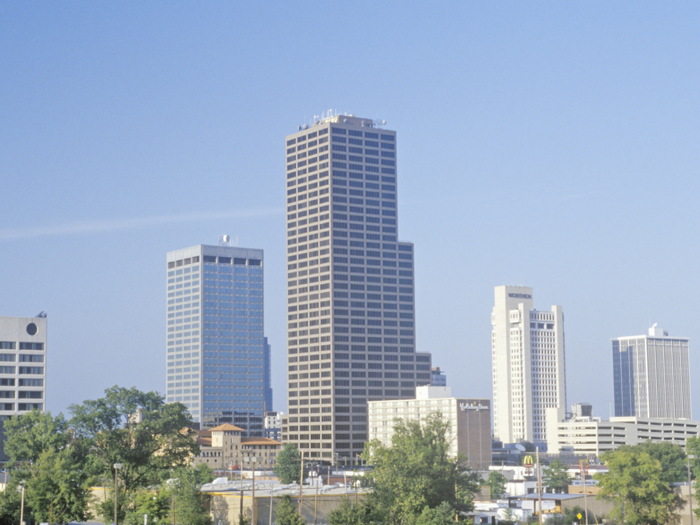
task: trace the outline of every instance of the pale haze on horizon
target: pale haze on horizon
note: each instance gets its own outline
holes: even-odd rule
[[[698,198],[700,194],[700,3],[654,3],[386,2],[320,3],[18,3],[0,4],[0,255],[0,316],[29,316],[48,312],[47,409],[58,413],[115,385],[165,392],[166,252],[199,244],[217,244],[219,234],[230,234],[240,246],[265,250],[265,333],[272,346],[275,410],[286,410],[285,137],[329,109],[387,121],[386,128],[397,131],[399,239],[415,243],[417,352],[431,352],[457,397],[491,397],[491,313],[496,285],[532,286],[535,309],[563,305],[566,345],[567,402],[592,402],[594,415],[607,418],[613,395],[611,338],[645,333],[652,323],[690,340],[691,383],[700,379],[700,329],[693,306],[698,285]],[[693,389],[694,417],[700,417],[700,389]]]

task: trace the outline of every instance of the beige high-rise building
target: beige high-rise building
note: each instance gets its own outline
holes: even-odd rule
[[[553,306],[551,311],[540,311],[533,309],[532,288],[517,286],[497,286],[495,290],[495,303],[492,313],[492,356],[494,435],[503,442],[510,443],[522,441],[543,443],[547,441],[546,408],[557,408],[563,420],[566,404],[565,361],[563,315],[561,306]]]
[[[355,457],[362,451],[367,438],[367,401],[372,400],[414,398],[416,386],[431,384],[431,354],[416,353],[415,340],[413,244],[399,241],[397,219],[397,132],[381,129],[375,121],[351,116],[334,115],[305,126],[286,138],[288,333],[288,413],[282,421],[282,441],[296,444],[306,457],[331,461],[337,456]]]

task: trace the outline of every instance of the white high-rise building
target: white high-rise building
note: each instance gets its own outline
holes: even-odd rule
[[[415,340],[413,244],[399,241],[397,190],[397,137],[395,131],[379,128],[384,124],[350,115],[335,115],[317,121],[286,137],[287,245],[288,338],[287,351],[289,414],[282,419],[282,435],[285,442],[295,444],[306,457],[331,462],[336,455],[357,458],[367,440],[367,402],[373,400],[414,398],[417,386],[431,384],[431,354],[416,352]]]
[[[617,338],[612,341],[614,376],[615,415],[619,417],[632,416],[644,418],[671,418],[692,419],[689,365],[689,339],[681,337],[669,337],[668,333],[654,324],[649,330],[649,334]]]
[[[31,318],[19,317],[0,317],[0,376],[0,421],[34,409],[45,412],[46,349],[47,333],[47,320],[45,316]]]
[[[497,286],[495,290],[495,303],[492,313],[492,355],[494,434],[497,439],[507,443],[523,441],[539,443],[546,442],[546,408],[557,408],[563,420],[566,403],[565,359],[563,315],[561,306],[552,306],[552,311],[540,311],[533,309],[532,288],[517,286]]]
[[[253,437],[263,436],[264,398],[263,270],[263,250],[223,246],[198,245],[167,253],[167,301],[166,366],[167,402],[181,402],[188,408],[193,420],[205,429],[227,423],[243,428],[246,436]]]

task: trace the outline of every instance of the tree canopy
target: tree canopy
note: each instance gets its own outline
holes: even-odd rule
[[[391,445],[387,446],[376,440],[366,444],[363,459],[374,466],[363,478],[363,483],[370,488],[365,500],[372,520],[395,523],[414,523],[426,509],[436,509],[444,502],[456,511],[470,511],[473,507],[473,498],[479,489],[479,476],[465,466],[466,457],[451,457],[447,431],[450,425],[437,413],[432,413],[421,422],[396,420]]]
[[[563,493],[568,493],[568,489],[571,479],[568,473],[567,468],[562,461],[557,458],[552,461],[549,466],[543,469],[543,481],[546,486],[552,489],[556,492]]]
[[[599,481],[600,492],[597,497],[612,502],[614,506],[611,516],[615,519],[630,525],[659,525],[676,522],[678,518],[677,514],[683,505],[683,501],[670,484],[677,475],[674,461],[681,457],[684,451],[678,446],[665,443],[648,443],[632,446],[626,445],[602,454],[601,458],[610,470],[604,474],[596,474],[595,478]],[[664,459],[672,462],[665,465],[660,458]]]
[[[505,494],[505,490],[507,482],[507,479],[499,472],[495,471],[491,471],[485,483],[490,489],[490,495],[492,499],[497,498],[501,498]]]
[[[299,451],[295,445],[287,442],[277,456],[277,461],[274,467],[274,474],[279,477],[282,484],[290,484],[294,482],[299,482],[301,473],[300,455]]]
[[[160,485],[169,478],[172,471],[179,471],[183,481],[177,487],[195,486],[199,483],[196,472],[190,473],[187,468],[199,450],[192,431],[182,430],[192,423],[185,406],[179,403],[166,404],[163,397],[154,392],[147,393],[115,386],[105,391],[105,397],[70,406],[73,417],[69,422],[60,414],[55,417],[35,411],[5,421],[4,428],[7,439],[5,450],[9,457],[8,465],[12,470],[7,490],[0,497],[0,522],[19,521],[19,500],[17,488],[22,483],[25,487],[25,518],[41,522],[64,523],[71,521],[85,521],[88,517],[89,486],[100,483],[113,493],[105,504],[97,506],[105,523],[113,522],[114,464],[119,463],[118,513],[120,522],[141,507],[156,508],[160,497],[144,492]],[[191,493],[188,502],[185,506],[195,508]],[[197,523],[193,517],[186,517],[186,522]],[[144,523],[142,513],[139,522]]]
[[[70,521],[84,521],[87,517],[89,494],[89,477],[82,465],[82,455],[79,447],[69,446],[68,424],[61,414],[55,417],[48,413],[33,411],[5,421],[4,429],[6,435],[5,452],[9,456],[8,467],[13,469],[5,492],[0,495],[0,522],[19,521],[20,494],[19,485],[25,485],[25,520],[32,519],[42,522],[63,523]]]

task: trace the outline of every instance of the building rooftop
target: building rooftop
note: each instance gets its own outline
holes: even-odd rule
[[[242,432],[245,430],[244,429],[234,426],[230,424],[226,423],[216,427],[209,429],[209,432],[220,432],[235,431]]]
[[[254,437],[252,438],[242,438],[241,444],[248,445],[281,445],[282,443],[273,439],[269,438],[264,438]]]
[[[241,484],[240,480],[228,480],[225,478],[216,478],[213,483],[202,485],[201,490],[202,492],[223,494],[232,492],[238,494],[242,492],[244,496],[252,496],[252,492],[253,484],[251,479],[244,479],[241,492]],[[288,485],[284,485],[276,480],[256,480],[255,487],[257,497],[264,497],[288,495],[299,495],[299,485],[295,483]],[[356,493],[361,494],[365,493],[367,489],[361,488],[346,487],[343,483],[337,483],[330,485],[319,485],[319,496],[326,495],[354,494]],[[305,485],[303,489],[305,495],[309,495],[311,489],[315,494],[315,485]]]

